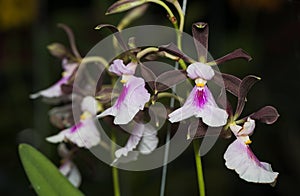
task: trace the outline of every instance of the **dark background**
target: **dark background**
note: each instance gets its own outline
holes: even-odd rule
[[[203,159],[204,175],[207,195],[294,195],[300,183],[300,158],[299,154],[300,140],[299,112],[300,106],[298,99],[300,88],[299,74],[300,70],[300,1],[288,0],[228,0],[194,1],[188,0],[185,28],[185,32],[191,33],[191,23],[201,21],[209,22],[210,27],[209,50],[213,57],[217,58],[237,48],[242,48],[254,58],[248,63],[241,60],[229,62],[220,66],[222,71],[243,77],[249,74],[254,74],[263,78],[250,92],[244,114],[248,114],[265,105],[276,106],[280,114],[278,122],[272,125],[257,124],[251,147],[260,160],[271,163],[274,170],[280,173],[275,189],[268,185],[248,183],[240,179],[236,173],[227,169],[224,164],[223,155],[231,140],[220,139],[211,151]],[[48,86],[58,79],[61,71],[60,62],[48,53],[46,46],[53,42],[61,42],[68,45],[67,37],[63,31],[57,28],[56,23],[65,23],[73,29],[81,54],[87,53],[91,47],[107,35],[107,31],[95,31],[94,27],[101,23],[117,24],[124,14],[105,16],[105,10],[115,1],[87,0],[39,0],[10,0],[0,0],[0,109],[0,160],[0,195],[35,195],[20,163],[17,152],[17,145],[21,142],[30,143],[39,149],[58,166],[59,162],[54,145],[48,144],[44,138],[58,130],[49,123],[47,111],[51,108],[39,100],[29,100],[29,94]],[[166,195],[197,195],[197,182],[192,148],[188,148],[179,158],[169,164],[167,180]],[[99,161],[87,152],[83,151],[80,159],[76,160],[83,177],[83,183],[80,188],[87,195],[113,195],[110,167]],[[138,172],[120,171],[121,195],[159,195],[161,168],[152,171]],[[146,14],[132,25],[149,24],[157,24],[170,26],[165,16],[164,10],[152,3]]]

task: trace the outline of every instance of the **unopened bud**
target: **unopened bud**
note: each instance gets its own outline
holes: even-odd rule
[[[59,43],[53,43],[49,45],[48,44],[47,48],[51,54],[52,55],[59,58],[63,58],[67,56],[68,52],[64,45],[63,45]]]

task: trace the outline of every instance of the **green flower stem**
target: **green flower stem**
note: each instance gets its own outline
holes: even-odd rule
[[[114,192],[114,196],[119,196],[121,195],[120,192],[119,180],[118,173],[118,168],[113,166],[112,165],[112,170],[113,184]],[[114,132],[112,130],[112,136],[111,134],[112,139],[112,143],[111,152],[112,152],[111,156],[114,157],[114,153],[116,148],[116,143],[115,145],[116,139]]]
[[[200,152],[200,141],[198,140],[194,140],[193,142],[194,150],[194,154],[196,163],[197,173],[198,181],[199,195],[201,196],[205,196],[205,187],[203,175],[201,159]]]
[[[156,52],[160,51],[159,50],[158,48],[154,47],[149,47],[147,48],[146,48],[143,50],[139,52],[138,52],[136,57],[138,60],[142,58],[144,56],[149,53]]]
[[[173,13],[170,9],[163,1],[159,0],[147,0],[147,2],[150,2],[155,3],[161,6],[167,11],[169,19],[173,25],[175,29],[178,29],[178,25],[177,20]]]
[[[166,97],[173,98],[177,100],[182,104],[183,104],[184,99],[183,98],[171,93],[167,92],[161,92],[163,93],[158,93],[157,95],[157,99],[163,98]]]
[[[83,58],[80,63],[84,64],[92,62],[98,62],[104,65],[106,69],[107,67],[108,69],[108,63],[103,57],[97,56],[89,56],[84,58]]]

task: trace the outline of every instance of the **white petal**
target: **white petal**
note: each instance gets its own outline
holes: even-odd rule
[[[116,158],[120,158],[122,156],[127,156],[128,152],[133,151],[133,149],[137,147],[137,146],[140,141],[144,131],[144,125],[142,124],[136,124],[136,125],[133,130],[125,146],[125,147],[118,149],[115,153]]]
[[[197,117],[201,117],[204,123],[209,126],[214,127],[219,127],[225,125],[227,122],[228,115],[226,111],[217,107],[212,106],[208,105],[206,105],[202,108],[204,109],[195,116]]]
[[[174,111],[168,115],[169,117],[169,121],[172,123],[181,121],[189,118],[192,116],[194,116],[197,111],[197,109],[194,105],[193,102],[196,91],[197,90],[196,87],[194,87],[183,106]]]
[[[91,118],[89,118],[80,122],[83,124],[80,124],[76,129],[75,127],[76,130],[70,131],[69,130],[65,136],[65,137],[74,143],[77,144],[78,147],[81,147],[90,148],[99,144],[100,140],[100,135],[98,130],[93,119]]]
[[[120,76],[124,74],[131,75],[133,75],[135,72],[135,68],[137,64],[134,63],[130,63],[126,66],[124,65],[123,60],[117,59],[115,60],[114,60],[112,65],[109,67],[109,71],[116,74],[116,75]]]
[[[92,115],[96,115],[97,111],[97,102],[94,97],[88,96],[84,97],[84,98],[81,103],[81,110],[83,111],[87,111],[91,113]]]
[[[81,183],[81,175],[76,165],[74,163],[73,166],[68,176],[69,181],[76,187],[79,187]]]
[[[72,163],[71,161],[67,160],[68,161],[64,161],[66,162],[59,167],[59,171],[65,176],[67,176],[67,174],[71,171]]]
[[[150,154],[157,146],[159,141],[157,135],[157,130],[153,127],[150,125],[146,125],[145,128],[142,139],[140,142],[138,149],[142,154]]]
[[[46,138],[47,141],[51,143],[55,143],[62,142],[65,138],[66,133],[70,132],[69,131],[69,129],[66,129],[57,134]]]
[[[62,174],[67,177],[70,182],[76,187],[80,187],[79,186],[81,182],[81,176],[79,171],[75,164],[71,161],[70,160],[66,160],[63,165],[61,165],[59,169]]]
[[[260,162],[253,153],[248,145],[246,145],[239,140],[237,138],[228,148],[224,154],[225,164],[227,168],[235,170],[239,175],[240,177],[241,178],[245,180],[250,182],[261,183],[273,183],[276,179],[278,175],[278,173],[272,171],[271,167],[268,163]]]
[[[209,126],[214,127],[219,127],[225,125],[227,122],[228,115],[226,111],[223,109],[219,108],[215,101],[213,96],[209,89],[205,85],[205,90],[207,101],[204,105],[202,109],[199,109],[196,115],[196,117],[201,117],[204,123]]]
[[[147,103],[150,99],[150,95],[145,88],[145,81],[141,78],[137,78],[139,77],[132,76],[123,88],[122,92],[117,100],[111,108],[109,108],[103,112],[99,115],[96,117],[103,117],[107,115],[111,115],[115,116],[114,123],[115,124],[128,124],[134,117],[139,110],[143,110],[145,103]],[[123,89],[126,88],[126,90]]]
[[[240,135],[251,135],[253,133],[255,126],[255,121],[250,118],[249,117],[245,123],[244,122],[243,129],[237,134]]]
[[[130,151],[127,156],[122,156],[119,158],[114,159],[114,160],[111,164],[111,166],[115,166],[119,164],[120,163],[126,163],[137,160],[137,158],[139,154],[139,152],[137,151]]]
[[[66,83],[68,79],[68,77],[64,77],[60,79],[60,80],[50,87],[44,90],[42,90],[34,94],[32,94],[31,93],[30,98],[34,99],[39,97],[40,96],[46,97],[48,98],[59,97],[63,94],[61,90],[61,85]]]
[[[212,68],[204,63],[197,62],[188,66],[187,71],[188,74],[187,74],[189,78],[194,79],[201,78],[206,80],[210,80],[214,76],[214,72]]]

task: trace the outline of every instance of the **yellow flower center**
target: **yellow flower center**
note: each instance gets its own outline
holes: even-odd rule
[[[80,120],[84,120],[91,117],[92,116],[90,112],[86,111],[82,113],[80,117]]]
[[[195,81],[197,87],[204,87],[206,85],[207,81],[201,78],[197,78]]]

